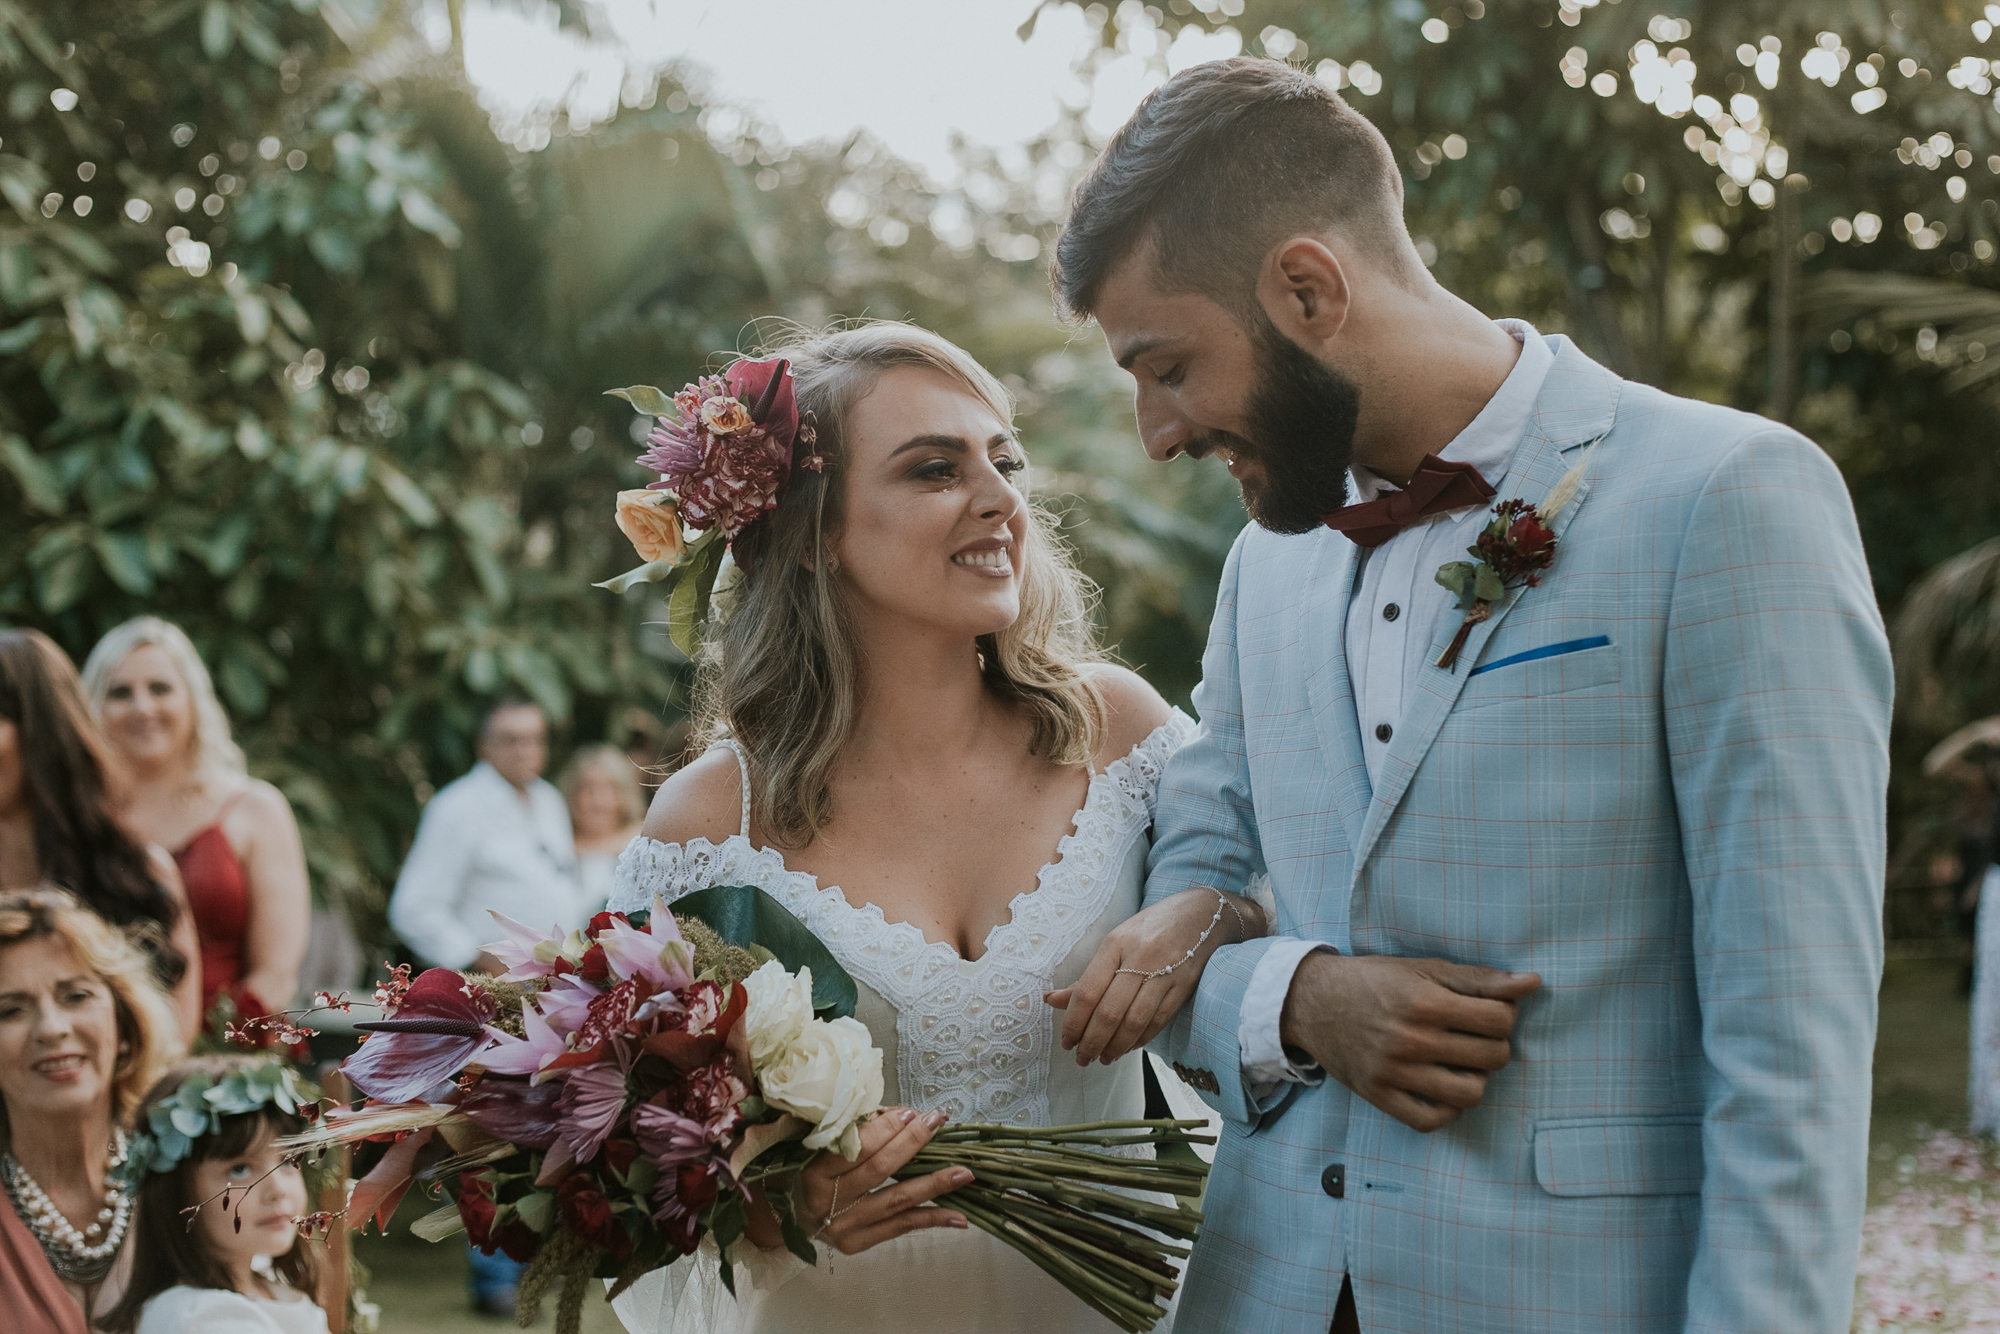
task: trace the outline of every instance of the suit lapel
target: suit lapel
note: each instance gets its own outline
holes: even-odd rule
[[[1358,848],[1371,798],[1371,790],[1359,732],[1352,682],[1345,651],[1347,613],[1356,578],[1358,547],[1344,536],[1328,533],[1318,542],[1306,586],[1304,627],[1307,694],[1321,751],[1326,761],[1340,818],[1345,828],[1349,848]]]
[[[1531,422],[1495,499],[1522,498],[1539,504],[1588,446],[1605,436],[1613,424],[1620,380],[1582,355],[1568,340],[1563,338]],[[1452,672],[1433,665],[1458,630],[1461,618],[1456,612],[1441,618],[1429,650],[1406,694],[1405,712],[1386,757],[1355,849],[1354,870],[1357,876],[1480,659],[1484,647],[1513,608],[1542,590],[1526,588],[1511,590],[1485,622],[1474,627]],[[1592,481],[1588,476],[1549,527],[1558,539],[1557,564],[1563,559],[1559,540],[1588,499]],[[1450,596],[1439,587],[1438,597]]]

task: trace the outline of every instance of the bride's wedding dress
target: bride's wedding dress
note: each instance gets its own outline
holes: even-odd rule
[[[1056,1040],[1061,1015],[1042,1002],[1043,992],[1075,983],[1110,929],[1140,908],[1158,777],[1166,760],[1193,732],[1192,722],[1178,711],[1129,753],[1092,776],[1085,803],[1034,888],[1013,898],[1008,919],[991,930],[978,957],[970,960],[906,922],[887,922],[878,907],[787,868],[780,852],[750,844],[747,781],[742,832],[719,843],[665,844],[640,836],[621,855],[610,909],[632,911],[713,885],[750,884],[766,890],[817,934],[857,983],[857,1013],[884,1054],[885,1102],[944,1112],[953,1120],[1048,1125],[1143,1116],[1142,1056],[1136,1052],[1110,1066],[1079,1067]],[[1096,1334],[1115,1329],[1017,1252],[979,1229],[923,1229],[849,1258],[822,1244],[817,1269],[777,1254],[737,1265],[735,1303],[721,1292],[711,1251],[653,1273],[618,1299],[615,1310],[634,1333],[891,1334],[905,1330],[937,1334]]]

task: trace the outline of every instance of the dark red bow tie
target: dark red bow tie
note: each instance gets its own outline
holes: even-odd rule
[[[1434,514],[1484,504],[1496,491],[1470,462],[1448,462],[1428,453],[1423,457],[1406,488],[1368,502],[1346,506],[1321,517],[1326,526],[1347,535],[1357,545],[1366,548],[1378,547],[1405,529]]]

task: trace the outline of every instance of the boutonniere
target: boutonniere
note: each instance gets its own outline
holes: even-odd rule
[[[1466,616],[1435,666],[1452,671],[1472,628],[1490,618],[1492,608],[1512,589],[1535,586],[1556,557],[1557,539],[1549,526],[1576,492],[1594,447],[1559,481],[1538,507],[1521,498],[1506,499],[1493,506],[1493,517],[1467,551],[1474,560],[1449,562],[1436,570],[1435,581],[1454,594]]]

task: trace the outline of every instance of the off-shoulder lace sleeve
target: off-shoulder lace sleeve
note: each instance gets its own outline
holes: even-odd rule
[[[785,869],[781,854],[769,849],[757,850],[742,835],[731,836],[718,845],[700,837],[683,844],[659,842],[642,835],[633,839],[618,859],[608,910],[627,912],[651,908],[656,897],[670,903],[685,894],[719,885],[754,885],[775,892],[786,877],[796,874]]]

